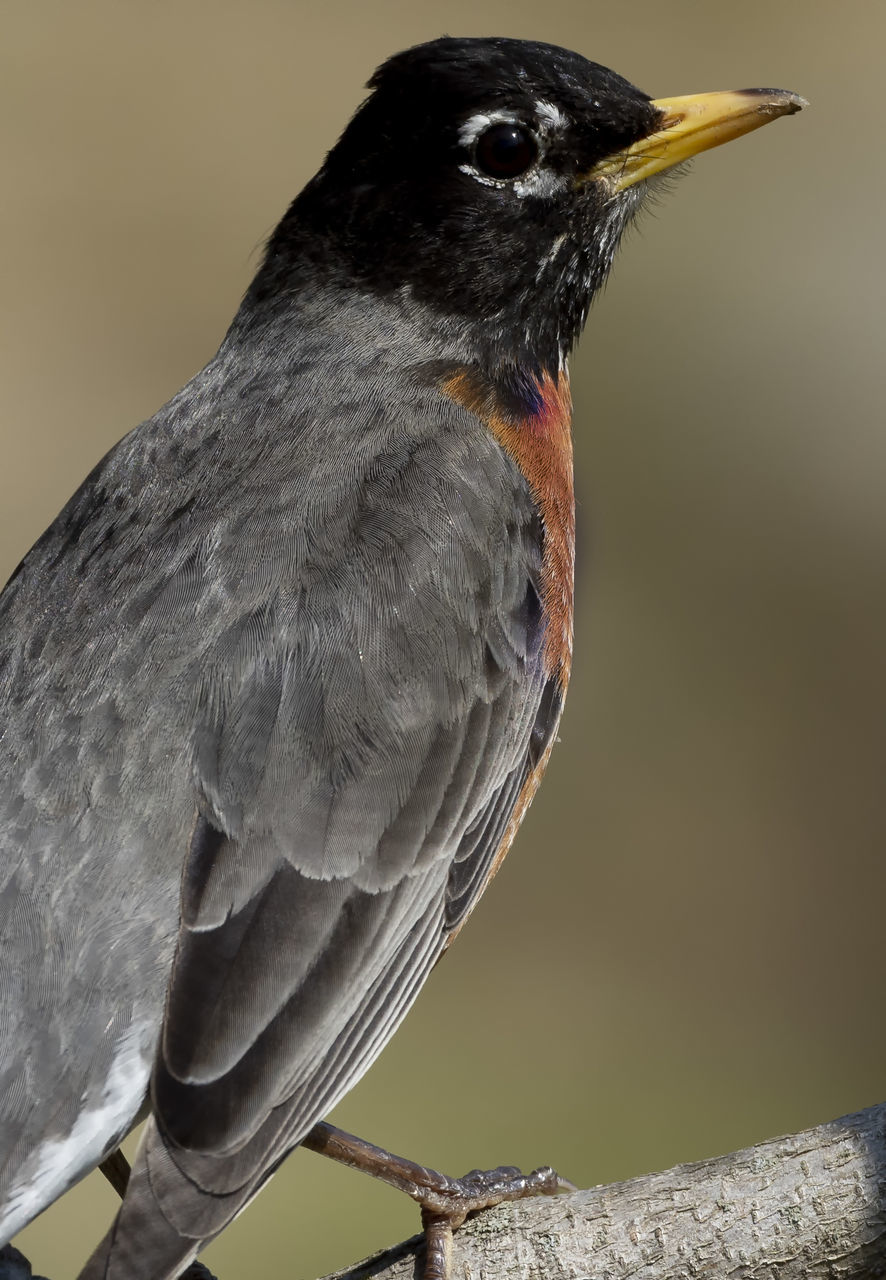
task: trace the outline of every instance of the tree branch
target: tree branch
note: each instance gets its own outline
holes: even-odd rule
[[[476,1216],[456,1233],[452,1275],[462,1280],[516,1280],[533,1276],[546,1280],[628,1277],[632,1280],[815,1280],[852,1280],[886,1276],[886,1103],[818,1127],[725,1156],[618,1183],[557,1197],[509,1203]],[[419,1237],[325,1280],[415,1280]]]
[[[886,1103],[812,1129],[724,1156],[619,1183],[557,1197],[508,1203],[478,1215],[456,1232],[452,1274],[460,1280],[583,1280],[628,1277],[632,1280],[832,1280],[869,1280],[886,1275]],[[417,1237],[326,1280],[415,1280],[421,1240]],[[0,1251],[0,1280],[26,1280],[31,1271],[26,1261],[9,1249]],[[263,1270],[261,1259],[256,1259],[255,1274]]]

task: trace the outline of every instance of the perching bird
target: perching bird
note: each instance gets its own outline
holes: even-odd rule
[[[0,1244],[111,1153],[141,1116],[150,1116],[116,1222],[81,1274],[87,1279],[170,1280],[242,1209],[284,1157],[357,1081],[385,1045],[504,857],[549,758],[571,666],[574,517],[567,359],[625,228],[655,173],[802,105],[795,95],[770,89],[654,101],[612,72],[559,48],[514,40],[443,38],[393,57],[372,78],[369,97],[272,235],[263,263],[214,359],[162,409],[112,448],[18,568],[0,605]]]

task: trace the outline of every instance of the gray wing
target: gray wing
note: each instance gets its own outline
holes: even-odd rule
[[[344,726],[335,715],[337,700],[350,717],[375,699],[336,689],[339,680],[357,681],[353,637],[314,678],[307,712],[302,675],[265,669],[223,717],[218,734],[202,742],[203,790],[215,803],[196,819],[183,885],[182,925],[152,1089],[153,1118],[114,1237],[113,1263],[131,1275],[150,1235],[152,1257],[184,1257],[188,1243],[214,1236],[252,1196],[269,1171],[363,1074],[406,1013],[448,937],[481,889],[537,750],[540,738],[552,733],[559,708],[540,669],[541,626],[522,536],[512,542],[522,568],[500,579],[487,627],[460,637],[447,664],[436,657],[414,684],[404,655],[393,688],[386,687],[397,642],[378,647],[385,688],[374,723]],[[229,743],[246,743],[250,760],[259,741],[264,762],[251,781],[259,801],[242,809],[241,750],[229,755]],[[419,589],[415,615],[403,623],[413,639],[425,629],[418,619],[432,606]],[[364,686],[375,678],[366,649],[359,658]],[[487,576],[476,588],[487,600],[495,593]],[[318,734],[336,747],[326,763]],[[310,740],[290,754],[288,743],[305,733]],[[348,737],[353,747],[345,762],[339,751]]]

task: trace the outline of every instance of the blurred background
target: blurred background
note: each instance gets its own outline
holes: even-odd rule
[[[5,577],[105,449],[164,401],[211,356],[257,264],[262,240],[344,126],[372,69],[392,51],[441,34],[504,34],[562,43],[611,66],[656,96],[750,85],[791,87],[811,99],[810,110],[701,158],[630,237],[573,365],[581,547],[575,671],[560,747],[507,865],[393,1043],[333,1118],[364,1136],[456,1175],[476,1165],[553,1163],[580,1185],[606,1182],[731,1150],[886,1099],[883,916],[886,826],[886,425],[882,405],[884,308],[882,69],[886,8],[859,0],[744,0],[739,7],[684,0],[451,0],[447,3],[235,0],[4,0],[0,12],[0,280],[0,566]],[[257,1272],[309,1280],[417,1230],[418,1216],[407,1199],[308,1153],[298,1153],[205,1257],[224,1280]],[[18,1238],[39,1271],[57,1280],[72,1278],[112,1215],[115,1197],[95,1173]]]

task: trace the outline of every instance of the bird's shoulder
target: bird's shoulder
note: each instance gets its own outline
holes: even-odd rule
[[[450,577],[457,602],[516,555],[534,558],[540,533],[531,527],[535,508],[525,479],[476,416],[453,402],[426,376],[388,364],[377,367],[307,358],[287,370],[256,370],[248,360],[231,361],[222,353],[159,412],[125,436],[97,464],[16,570],[0,598],[0,663],[6,671],[17,646],[27,641],[29,658],[77,657],[77,638],[90,640],[90,649],[156,641],[172,626],[179,635],[206,630],[199,603],[211,609],[216,634],[245,613],[296,591],[345,597],[357,584],[364,593],[378,572],[389,595],[395,585],[384,578],[408,565],[411,593],[432,574],[437,584]]]
[[[52,752],[72,757],[65,769],[106,769],[109,724],[129,770],[147,747],[180,759],[183,743],[192,744],[200,786],[219,803],[223,825],[250,800],[283,802],[278,777],[307,761],[311,782],[362,776],[370,759],[380,772],[402,757],[410,731],[425,734],[465,717],[503,688],[521,704],[537,686],[543,532],[536,502],[521,471],[475,414],[443,393],[435,378],[391,364],[322,363],[307,357],[285,378],[222,354],[165,407],[118,443],[96,466],[22,564],[0,600],[0,698],[5,714],[4,750],[11,780],[48,747],[42,725],[52,727]]]

